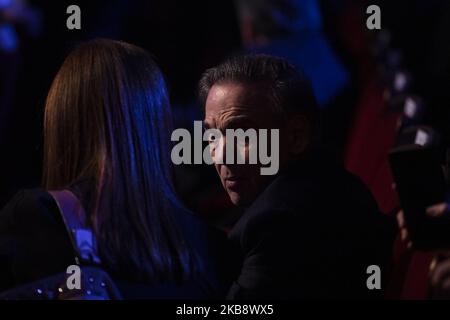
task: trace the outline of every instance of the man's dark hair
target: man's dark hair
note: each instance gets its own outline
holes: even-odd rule
[[[267,88],[271,98],[274,102],[275,111],[283,116],[288,116],[292,114],[300,114],[306,117],[310,124],[313,131],[313,135],[317,135],[318,123],[318,106],[309,81],[303,72],[284,59],[267,55],[244,55],[232,57],[219,65],[204,72],[199,83],[199,100],[204,107],[209,91],[214,84],[223,83],[261,84],[265,94]]]

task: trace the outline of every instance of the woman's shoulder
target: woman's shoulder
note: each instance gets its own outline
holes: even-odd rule
[[[50,194],[42,188],[37,188],[33,189],[23,189],[16,193],[0,212],[0,225],[7,226],[20,225],[27,226],[25,225],[33,226],[36,221],[46,221],[52,223],[58,223],[60,222],[57,205]]]
[[[0,290],[41,279],[66,270],[67,266],[74,263],[70,242],[56,203],[48,192],[42,189],[28,189],[19,191],[0,212],[0,270],[10,270],[4,275],[0,271]]]

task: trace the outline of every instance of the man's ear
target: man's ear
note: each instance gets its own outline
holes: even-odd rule
[[[287,137],[289,146],[290,155],[297,156],[301,154],[305,151],[309,144],[311,139],[311,125],[307,118],[303,115],[290,115],[287,121]]]

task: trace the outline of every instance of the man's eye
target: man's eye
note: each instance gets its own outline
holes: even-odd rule
[[[218,140],[216,136],[214,135],[210,135],[206,138],[208,138],[207,141],[210,144],[216,144]]]

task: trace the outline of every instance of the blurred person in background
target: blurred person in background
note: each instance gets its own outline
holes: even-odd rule
[[[260,1],[245,0],[236,2],[243,44],[248,51],[254,53],[263,53],[285,58],[303,70],[310,80],[315,95],[320,106],[324,107],[331,102],[348,83],[349,75],[329,44],[323,31],[322,18],[318,2],[314,0],[266,0]]]

